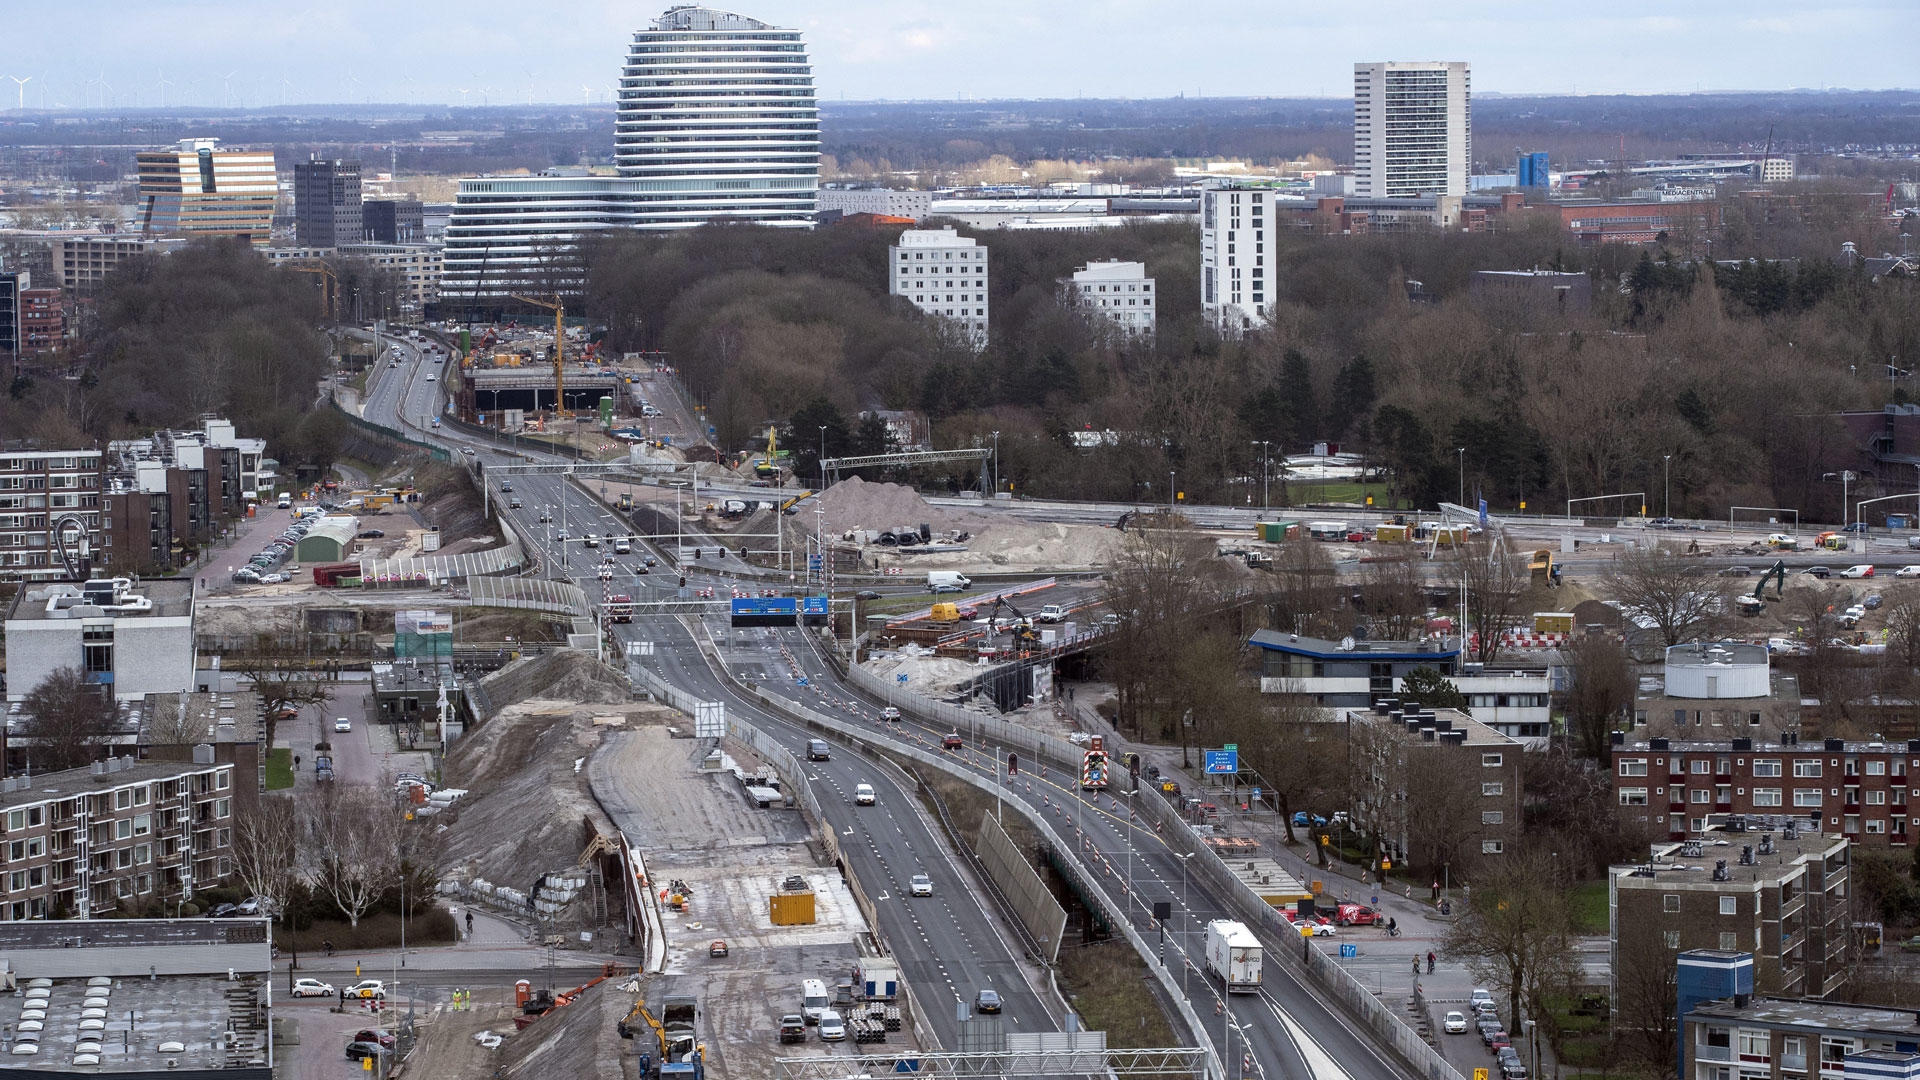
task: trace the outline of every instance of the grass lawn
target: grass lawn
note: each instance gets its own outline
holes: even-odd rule
[[[270,791],[290,788],[294,786],[294,777],[291,748],[276,748],[269,750],[266,763],[265,776],[266,789]]]
[[[1573,892],[1572,901],[1576,926],[1584,933],[1595,934],[1606,934],[1609,928],[1608,907],[1609,890],[1606,881],[1597,881],[1578,886]]]
[[[1297,506],[1318,503],[1341,503],[1364,504],[1367,496],[1373,496],[1375,508],[1382,509],[1392,508],[1385,483],[1374,483],[1340,482],[1319,484],[1290,484],[1287,490],[1290,501]]]
[[[1059,981],[1063,992],[1083,1020],[1086,1030],[1107,1031],[1108,1045],[1115,1048],[1174,1046],[1174,1030],[1148,984],[1152,977],[1145,963],[1126,941],[1117,939],[1092,945],[1062,948],[1059,957]]]

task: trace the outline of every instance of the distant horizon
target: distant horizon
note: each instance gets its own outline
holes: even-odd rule
[[[73,115],[205,115],[242,116],[306,110],[374,110],[490,112],[533,109],[546,110],[614,111],[616,104],[602,99],[589,103],[538,100],[493,104],[387,101],[315,101],[248,105],[186,104],[118,106],[0,107],[0,124],[40,116]],[[1351,102],[1353,97],[1304,94],[1174,94],[1157,96],[1047,96],[940,98],[929,97],[817,98],[820,105],[946,105],[1088,102],[1160,102],[1181,100]],[[1518,92],[1474,90],[1475,100],[1584,100],[1613,97],[1624,98],[1763,97],[1845,95],[1920,94],[1920,86],[1877,88],[1845,87],[1679,91]]]

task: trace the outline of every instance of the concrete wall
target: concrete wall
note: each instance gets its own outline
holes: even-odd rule
[[[9,623],[6,634],[7,682],[8,700],[20,701],[53,670],[62,666],[79,666],[83,659],[80,628],[77,622],[70,626],[63,622],[22,620]]]
[[[114,654],[115,674],[115,696],[120,699],[139,698],[149,693],[177,693],[193,689],[194,664],[192,621],[190,617],[164,618],[146,617],[116,621]]]
[[[7,952],[4,957],[18,979],[46,978],[133,977],[219,974],[231,969],[244,974],[269,972],[272,967],[269,944],[264,943],[226,944],[93,946],[68,949],[33,949]]]
[[[1057,961],[1068,915],[1051,893],[1037,872],[990,813],[983,810],[983,817],[975,844],[978,855],[1028,930],[1042,944],[1047,962]]]

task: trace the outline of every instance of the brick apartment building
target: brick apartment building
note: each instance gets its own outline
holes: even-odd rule
[[[115,758],[86,768],[0,781],[0,813],[4,813],[4,864],[0,864],[0,921],[72,917],[95,917],[164,897],[190,900],[196,891],[223,883],[232,876],[232,831],[234,823],[234,767],[211,763],[211,748],[204,748],[193,762],[165,762]]]
[[[1772,819],[1787,824],[1762,830],[1756,820],[1720,816],[1694,839],[1656,844],[1645,863],[1612,867],[1609,878],[1613,978],[1633,977],[1635,964],[1674,964],[1674,954],[1682,950],[1748,950],[1754,954],[1754,987],[1763,992],[1825,997],[1846,985],[1852,948],[1851,845],[1845,836],[1795,829],[1796,818]]]
[[[78,519],[86,528],[92,546],[101,544],[101,498],[104,457],[98,449],[44,449],[22,442],[0,442],[0,580],[53,580],[63,575],[54,537],[58,523],[70,516]]]
[[[61,291],[57,288],[42,287],[21,289],[19,304],[19,327],[21,355],[46,355],[63,347],[65,341],[66,319]]]
[[[1474,810],[1479,824],[1465,854],[1500,856],[1521,833],[1521,765],[1525,744],[1453,709],[1420,710],[1419,705],[1388,699],[1367,708],[1345,710],[1349,764],[1357,783],[1350,814],[1355,828],[1378,839],[1391,859],[1427,865],[1432,854],[1416,850],[1418,831],[1411,818],[1423,800],[1421,774],[1464,772],[1479,792]]]
[[[1615,733],[1611,756],[1611,770],[1619,813],[1678,840],[1705,830],[1710,814],[1786,815],[1854,842],[1873,847],[1906,847],[1910,844],[1909,773],[1920,772],[1920,740],[1896,741],[1803,740],[1790,731],[1776,743],[1745,738],[1696,742],[1659,738],[1627,744],[1624,733]]]
[[[1707,237],[1717,231],[1721,223],[1720,206],[1712,200],[1681,200],[1669,201],[1647,198],[1607,202],[1597,199],[1569,199],[1542,204],[1543,212],[1557,214],[1561,224],[1583,244],[1610,243],[1652,244],[1664,234],[1671,238],[1684,232]]]

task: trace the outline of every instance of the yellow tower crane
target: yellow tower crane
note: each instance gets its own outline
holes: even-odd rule
[[[555,320],[554,367],[555,389],[555,423],[568,415],[564,407],[564,376],[563,371],[564,349],[564,306],[556,296],[551,300],[541,300],[514,294],[513,299],[553,311]]]

